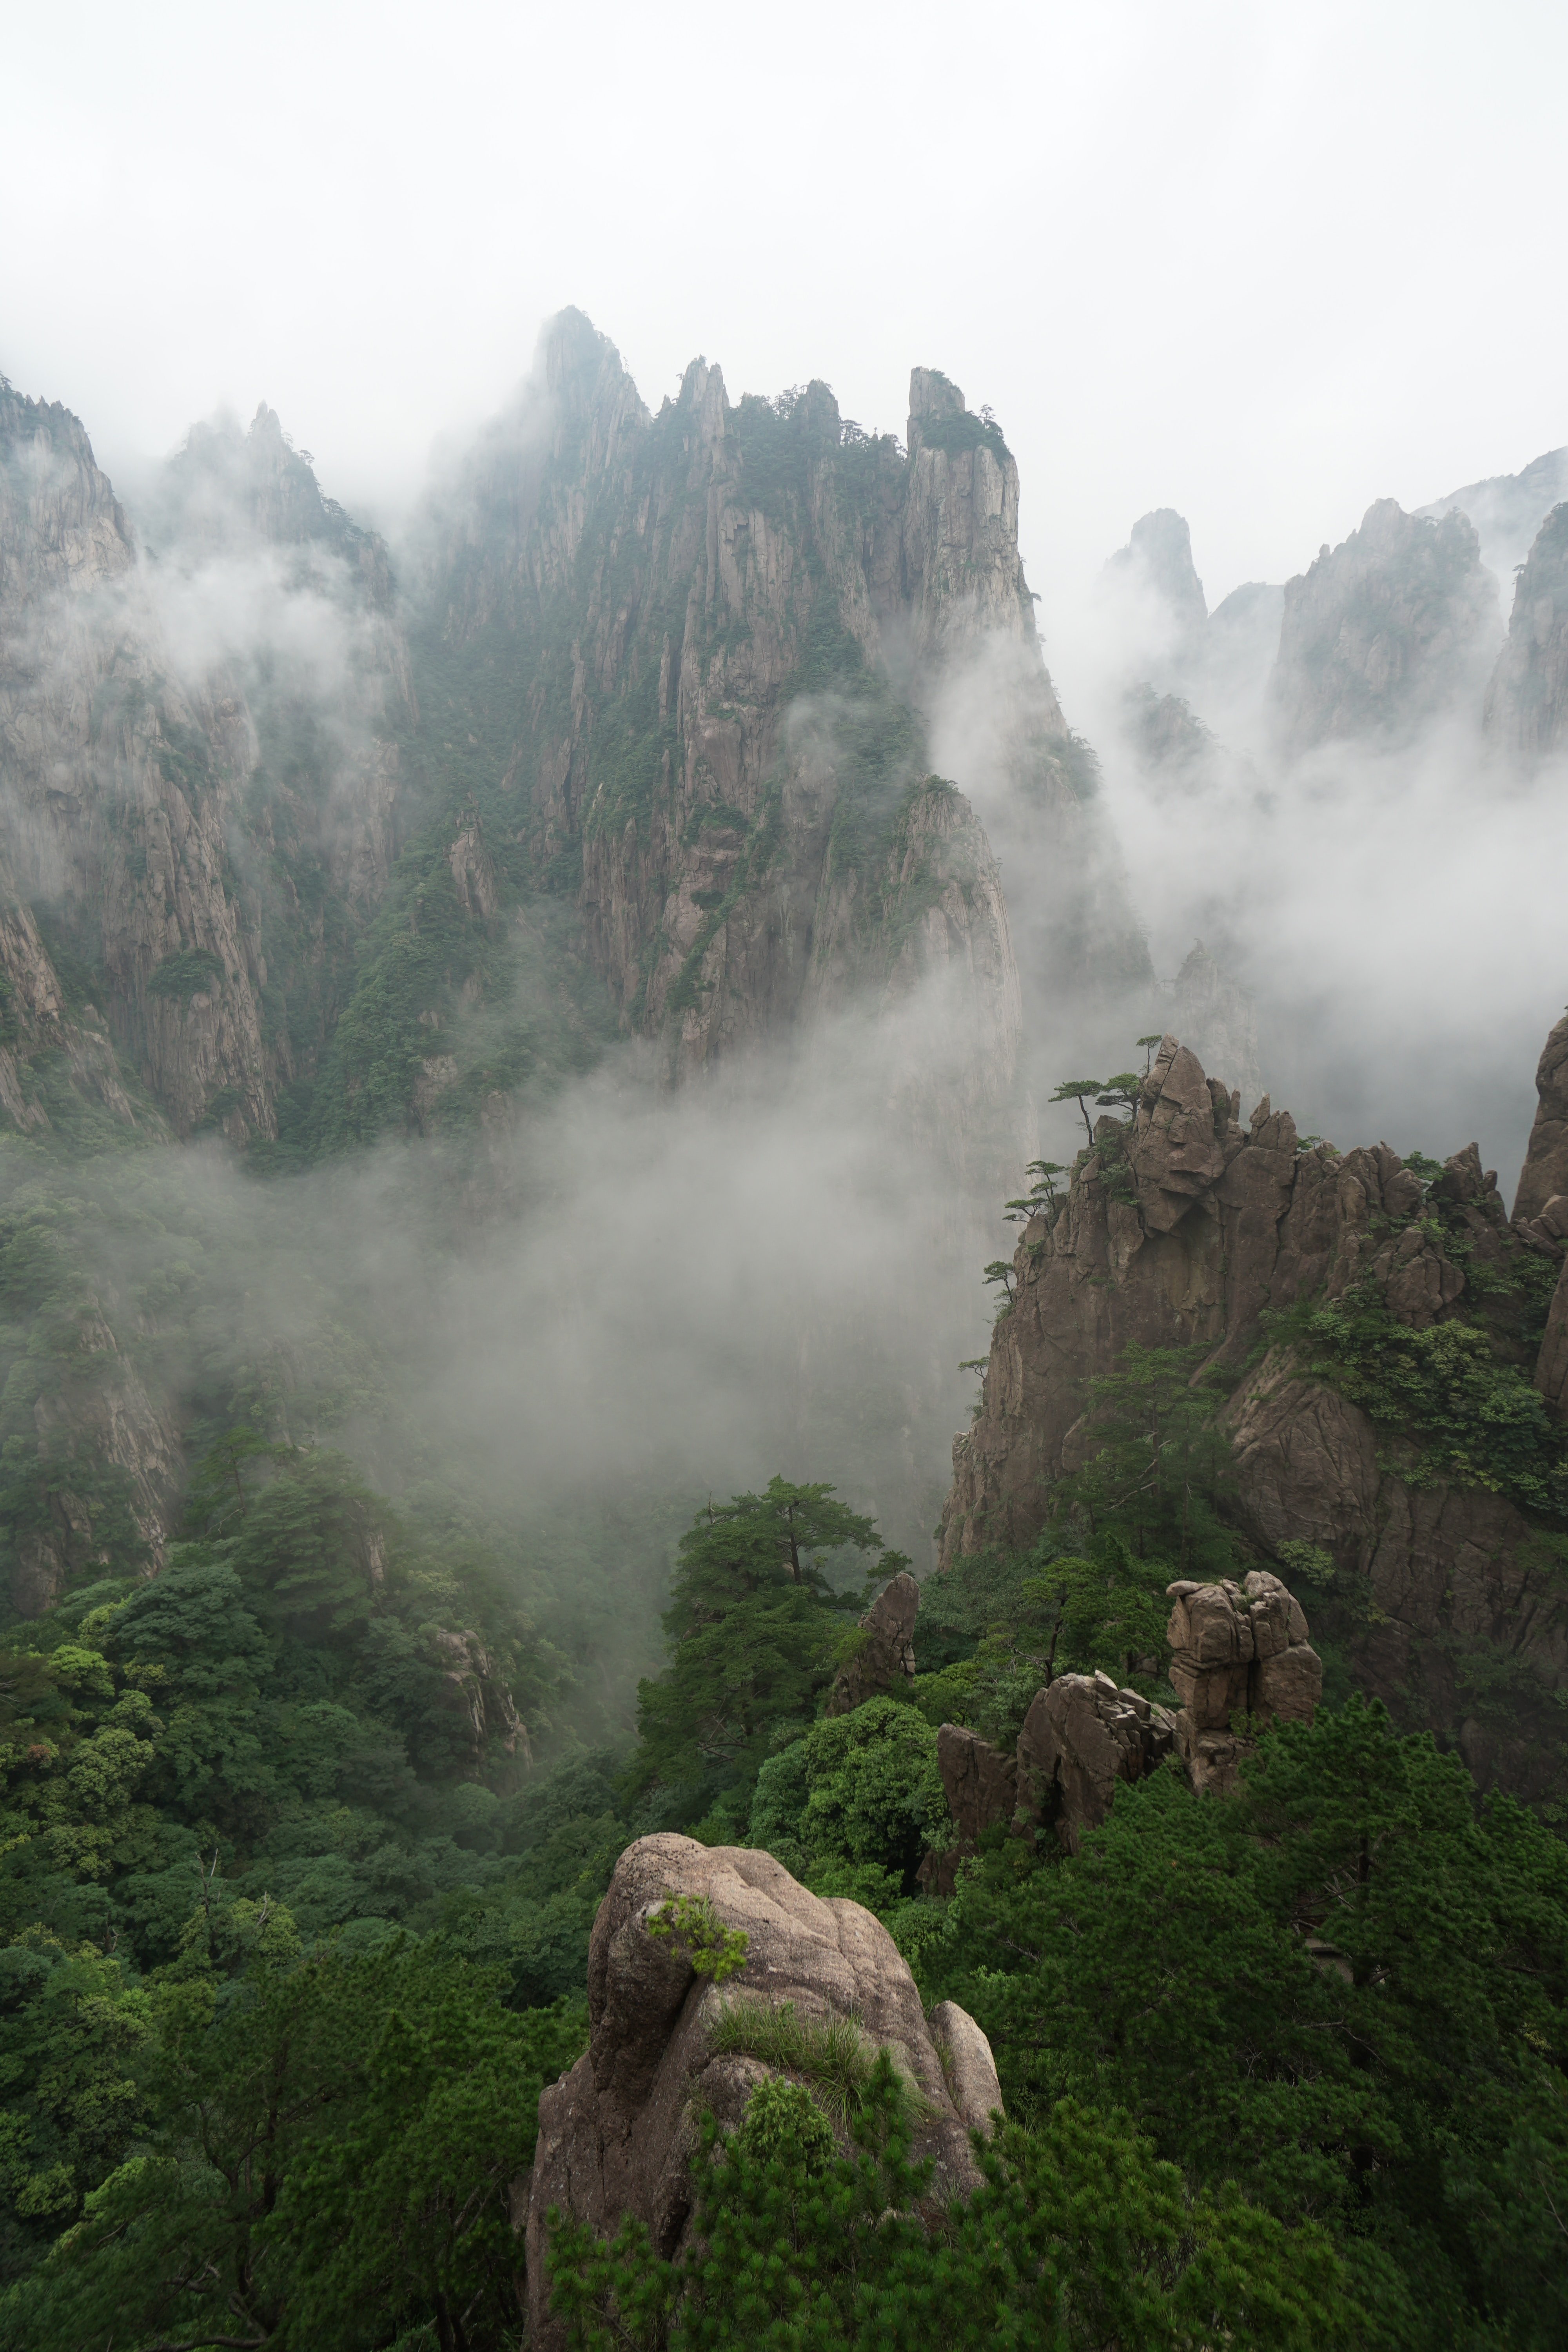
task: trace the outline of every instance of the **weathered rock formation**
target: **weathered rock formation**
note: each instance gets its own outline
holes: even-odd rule
[[[1496,582],[1482,566],[1477,533],[1460,512],[1433,522],[1407,514],[1391,499],[1370,507],[1360,528],[1332,551],[1326,545],[1307,572],[1288,583],[1271,693],[1285,744],[1295,752],[1342,739],[1396,740],[1448,708],[1478,706],[1500,634]]]
[[[999,1825],[1012,1828],[1018,1807],[1018,1753],[1003,1751],[967,1727],[943,1723],[938,1733],[938,1764],[955,1833],[952,1847],[928,1855],[921,1866],[920,1878],[928,1892],[946,1896],[952,1892],[958,1864],[977,1852],[983,1832]]]
[[[237,1142],[276,1133],[276,1089],[312,1066],[350,980],[353,926],[384,889],[394,855],[400,773],[395,731],[412,719],[412,696],[384,547],[332,506],[265,408],[249,433],[199,427],[170,469],[153,507],[163,546],[156,567],[139,562],[130,529],[79,421],[62,408],[0,389],[0,731],[6,747],[6,801],[0,814],[0,884],[20,908],[5,945],[5,976],[26,1010],[0,1073],[0,1107],[18,1127],[37,1128],[51,1117],[29,1069],[62,1051],[71,1089],[122,1119],[134,1118],[137,1079],[178,1134],[215,1125]],[[86,981],[69,1004],[36,935],[44,913]],[[18,990],[18,961],[37,975]]]
[[[1322,1663],[1309,1643],[1307,1622],[1299,1602],[1276,1576],[1254,1570],[1241,1584],[1180,1581],[1168,1588],[1174,1603],[1167,1634],[1173,1652],[1169,1677],[1183,1704],[1174,1720],[1176,1745],[1196,1790],[1224,1793],[1237,1784],[1247,1735],[1232,1727],[1236,1717],[1246,1717],[1260,1727],[1274,1721],[1311,1723],[1322,1692]]]
[[[1141,1780],[1172,1749],[1175,1733],[1170,1713],[1099,1671],[1091,1675],[1062,1674],[1035,1696],[1019,1733],[1016,1754],[1019,1811],[1015,1822],[1035,1832],[1052,1827],[1065,1848],[1076,1854],[1085,1832],[1101,1825],[1108,1817],[1118,1782]]]
[[[870,1697],[910,1690],[916,1672],[913,1636],[919,1604],[919,1586],[911,1574],[902,1571],[893,1577],[858,1623],[863,1641],[838,1673],[824,1711],[830,1717],[849,1713]]]
[[[1219,1421],[1232,1445],[1230,1514],[1263,1559],[1291,1540],[1324,1550],[1365,1604],[1352,1647],[1358,1676],[1398,1709],[1418,1692],[1423,1718],[1461,1741],[1480,1769],[1530,1780],[1530,1738],[1521,1731],[1516,1752],[1483,1728],[1468,1693],[1485,1682],[1474,1662],[1496,1654],[1546,1690],[1568,1681],[1568,1622],[1522,1511],[1488,1487],[1427,1476],[1414,1448],[1381,1431],[1342,1391],[1303,1375],[1287,1347],[1256,1359],[1265,1310],[1358,1287],[1414,1332],[1461,1317],[1480,1326],[1500,1360],[1537,1370],[1525,1330],[1524,1255],[1560,1244],[1514,1230],[1473,1145],[1451,1158],[1429,1191],[1386,1145],[1347,1152],[1300,1144],[1293,1120],[1264,1101],[1243,1127],[1238,1101],[1171,1036],[1165,1039],[1131,1120],[1102,1119],[1054,1224],[1033,1219],[1015,1253],[1016,1302],[995,1323],[978,1419],[954,1444],[954,1478],[942,1522],[942,1559],[992,1543],[1026,1547],[1048,1516],[1052,1482],[1089,1456],[1097,1441],[1083,1411],[1085,1382],[1115,1369],[1126,1346],[1205,1349],[1208,1370],[1236,1381]],[[1555,1078],[1548,1080],[1521,1202],[1557,1190]]]
[[[1515,1225],[1539,1218],[1554,1195],[1568,1195],[1568,1016],[1566,1013],[1551,1030],[1538,1064],[1535,1079],[1538,1102],[1513,1205]]]
[[[1533,764],[1568,748],[1568,501],[1555,507],[1544,521],[1517,577],[1508,635],[1488,688],[1485,708],[1486,732],[1500,748],[1525,764]]]
[[[1321,1691],[1322,1664],[1308,1643],[1305,1614],[1282,1582],[1266,1571],[1252,1571],[1243,1586],[1181,1581],[1168,1588],[1174,1603],[1166,1635],[1173,1652],[1169,1676],[1183,1703],[1174,1714],[1101,1672],[1059,1675],[1034,1696],[1011,1756],[963,1727],[942,1725],[938,1735],[938,1760],[955,1834],[952,1846],[927,1855],[919,1876],[929,1893],[951,1895],[960,1864],[977,1852],[984,1833],[1000,1828],[1032,1842],[1050,1831],[1070,1854],[1079,1852],[1083,1836],[1108,1819],[1118,1783],[1140,1781],[1174,1752],[1197,1793],[1226,1793],[1237,1785],[1240,1763],[1258,1730],[1277,1720],[1311,1723]]]
[[[696,2116],[706,2107],[727,2126],[741,2122],[750,2093],[770,2070],[753,2056],[713,2054],[710,2030],[721,2007],[793,2002],[802,2019],[855,2018],[869,2042],[889,2051],[928,2103],[913,2145],[936,2159],[935,2197],[964,2193],[978,2182],[968,2132],[984,2128],[1002,2101],[987,2042],[967,2013],[946,2002],[927,2021],[909,1969],[881,1923],[857,1903],[811,1895],[770,1854],[743,1848],[708,1848],[678,1834],[645,1837],[624,1852],[593,1927],[589,1961],[590,2047],[568,2075],[543,2093],[526,2231],[531,2341],[542,2352],[564,2346],[565,2331],[548,2315],[545,2269],[548,2210],[557,2204],[605,2236],[628,2214],[640,2218],[667,2258],[684,2243],[691,2218],[690,2159],[696,2142]],[[648,1924],[672,1896],[707,1898],[721,1925],[749,1937],[745,1968],[721,1989],[696,1972],[679,1939],[649,1936]]]
[[[1125,907],[1111,916],[1110,942],[1084,932],[1085,881],[1096,823],[1074,789],[1074,752],[1045,671],[1016,547],[1017,470],[999,432],[933,370],[913,372],[907,452],[842,420],[829,388],[731,404],[718,368],[694,362],[677,397],[650,417],[610,344],[571,310],[548,331],[540,380],[481,442],[440,517],[436,586],[445,640],[459,659],[493,663],[492,692],[531,677],[508,768],[520,834],[538,868],[581,858],[580,898],[593,952],[629,1029],[663,1039],[677,1074],[869,992],[900,996],[927,975],[947,983],[988,1084],[1012,1069],[1021,1020],[1012,945],[990,849],[963,793],[932,779],[927,722],[980,670],[989,727],[987,763],[1027,770],[1034,827],[1061,874],[1058,948],[1063,974],[1142,950]],[[986,695],[985,681],[1005,671],[1006,694]]]

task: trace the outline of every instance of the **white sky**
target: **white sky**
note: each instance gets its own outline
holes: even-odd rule
[[[1048,631],[1141,511],[1171,503],[1187,514],[1211,604],[1245,577],[1286,577],[1386,493],[1410,506],[1568,440],[1568,307],[1562,289],[1568,10],[1560,0],[1100,0],[784,6],[403,5],[226,5],[226,0],[0,0],[0,365],[20,387],[75,407],[111,471],[172,446],[193,416],[267,398],[344,502],[387,513],[416,487],[433,439],[493,409],[527,364],[542,316],[574,300],[618,343],[652,404],[698,352],[721,361],[732,395],[824,375],[864,425],[901,429],[910,362],[940,365],[998,414],[1023,467],[1025,551]]]

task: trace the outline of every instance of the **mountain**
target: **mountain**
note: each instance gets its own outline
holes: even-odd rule
[[[949,1566],[984,1547],[1025,1548],[1053,1516],[1052,1486],[1079,1471],[1096,1442],[1091,1383],[1119,1379],[1141,1350],[1169,1350],[1172,1371],[1211,1388],[1218,1507],[1256,1559],[1281,1560],[1317,1582],[1334,1607],[1326,1622],[1362,1686],[1458,1746],[1478,1776],[1540,1794],[1562,1786],[1568,1761],[1551,1727],[1568,1673],[1568,1617],[1550,1564],[1567,1498],[1561,1483],[1563,1261],[1568,1218],[1562,1141],[1563,1022],[1553,1034],[1537,1076],[1542,1106],[1511,1223],[1473,1144],[1438,1168],[1378,1146],[1341,1154],[1263,1101],[1244,1125],[1239,1097],[1167,1034],[1129,1118],[1101,1117],[1058,1211],[1026,1225],[1014,1258],[1014,1297],[997,1319],[973,1430],[956,1439],[941,1555]]]
[[[70,1019],[70,1087],[123,1119],[159,1115],[178,1136],[210,1127],[239,1145],[277,1137],[279,1092],[312,1069],[346,992],[353,930],[385,883],[394,853],[398,732],[414,709],[384,549],[332,514],[267,411],[246,440],[200,433],[170,467],[160,515],[195,521],[156,565],[140,562],[131,528],[79,424],[66,410],[0,391],[0,694],[7,751],[3,854],[15,893],[56,963],[52,983],[9,975],[21,997],[38,1005],[51,990]],[[47,1075],[29,1051],[24,1121],[47,1117]],[[100,1030],[111,1037],[121,1065],[113,1077],[81,1041]],[[248,512],[214,493],[246,474]]]
[[[1419,518],[1438,520],[1453,511],[1463,512],[1478,532],[1484,563],[1504,583],[1517,571],[1550,509],[1568,498],[1568,446],[1540,455],[1517,475],[1494,477],[1466,486],[1415,511]]]
[[[658,1042],[672,1079],[858,1003],[892,1006],[927,980],[946,983],[993,1093],[1010,1087],[1019,1020],[1013,941],[985,831],[998,837],[1004,863],[1049,877],[1025,926],[1024,989],[1102,994],[1146,970],[1146,954],[1089,795],[1090,775],[1046,674],[1017,550],[1018,471],[999,430],[934,370],[912,372],[907,446],[845,422],[827,386],[731,403],[718,368],[695,361],[676,396],[649,415],[613,348],[579,313],[565,312],[547,334],[538,377],[473,449],[431,517],[430,655],[457,680],[468,726],[502,752],[508,828],[538,881],[573,895],[625,1030]]]
[[[1387,741],[1408,736],[1441,713],[1479,704],[1482,681],[1495,656],[1499,629],[1496,583],[1481,564],[1479,538],[1462,513],[1450,513],[1437,522],[1405,514],[1392,499],[1371,506],[1359,528],[1333,551],[1325,546],[1306,573],[1288,582],[1271,693],[1287,748],[1298,753],[1332,740]]]

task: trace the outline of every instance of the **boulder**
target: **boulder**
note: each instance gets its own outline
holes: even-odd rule
[[[1184,1704],[1173,1721],[1176,1745],[1197,1790],[1222,1794],[1236,1785],[1250,1727],[1274,1720],[1312,1722],[1321,1695],[1322,1664],[1309,1643],[1305,1613],[1283,1583],[1268,1571],[1253,1570],[1240,1585],[1227,1580],[1205,1584],[1182,1580],[1166,1588],[1173,1604],[1167,1634],[1173,1652],[1169,1678]],[[1237,1718],[1250,1721],[1233,1730]]]
[[[682,2247],[692,2217],[690,2160],[703,2108],[731,2126],[740,2123],[752,2090],[771,2071],[753,2056],[713,2054],[710,2036],[719,2011],[729,2002],[792,2003],[805,2019],[855,2018],[869,2041],[888,2051],[925,2097],[925,2115],[913,2137],[914,2153],[934,2158],[933,2201],[970,2192],[980,2179],[969,2138],[1001,2104],[988,2043],[973,2020],[948,2002],[927,2021],[910,1970],[882,1924],[857,1903],[810,1895],[767,1853],[711,1847],[667,1832],[639,1840],[623,1853],[593,1927],[588,1969],[590,2047],[568,2074],[542,2094],[526,2231],[531,2342],[538,2352],[563,2352],[567,2333],[547,2312],[547,2213],[558,2205],[604,2237],[636,2214],[667,2258]],[[721,1988],[697,1973],[681,1941],[649,1935],[649,1923],[672,1896],[706,1898],[724,1927],[743,1930],[750,1940],[743,1969]]]
[[[849,1713],[871,1697],[910,1689],[916,1674],[913,1633],[919,1605],[919,1585],[907,1570],[894,1576],[859,1622],[865,1640],[839,1671],[825,1709],[830,1717]]]
[[[1172,1750],[1174,1741],[1174,1719],[1169,1712],[1098,1671],[1093,1675],[1063,1674],[1037,1694],[1025,1718],[1017,1747],[1018,1819],[1021,1829],[1052,1828],[1068,1853],[1078,1853],[1084,1832],[1101,1825],[1108,1816],[1118,1781],[1138,1781]]]

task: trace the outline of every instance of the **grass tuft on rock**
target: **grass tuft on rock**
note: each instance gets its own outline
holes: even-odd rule
[[[710,2029],[710,2046],[714,2055],[744,2055],[805,2082],[833,2121],[845,2129],[862,2104],[879,2051],[856,2017],[834,2015],[820,2019],[803,2015],[792,2000],[774,2005],[749,1996],[724,2002]],[[896,2056],[892,2061],[911,2127],[936,2110]]]

